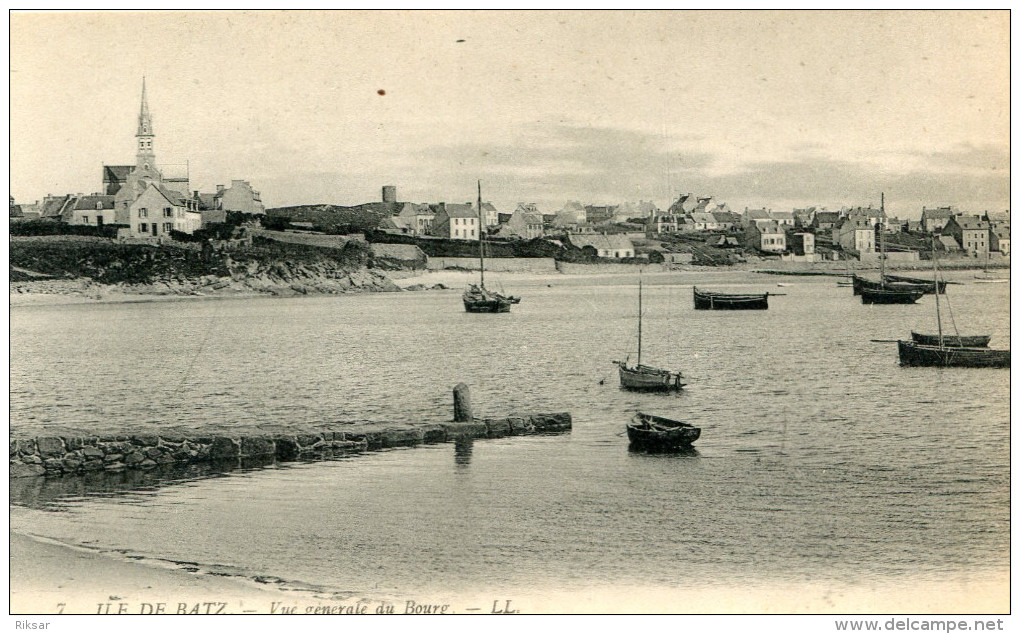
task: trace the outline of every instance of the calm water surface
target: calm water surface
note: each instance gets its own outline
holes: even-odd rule
[[[645,283],[645,360],[683,370],[690,386],[678,396],[621,392],[612,361],[636,349],[636,285],[630,280],[524,285],[524,301],[507,315],[464,314],[459,291],[313,298],[16,308],[11,312],[11,418],[15,432],[205,426],[312,426],[339,420],[438,421],[450,418],[452,385],[470,383],[477,416],[533,411],[571,411],[575,422],[571,434],[453,443],[374,453],[336,461],[292,464],[121,491],[80,490],[16,509],[14,522],[32,533],[102,549],[259,575],[339,592],[406,593],[425,587],[455,592],[552,585],[569,590],[614,583],[674,587],[738,583],[939,579],[1009,569],[1009,371],[900,368],[893,345],[868,342],[936,328],[930,295],[914,306],[865,306],[830,279],[786,278],[794,285],[779,290],[771,277],[750,285],[711,284],[711,288],[784,291],[764,312],[693,311],[690,285],[682,277],[658,276]],[[623,425],[637,409],[683,419],[703,428],[696,452],[687,456],[629,453]],[[992,347],[1009,347],[1009,285],[951,286],[953,312],[962,332],[992,332]]]

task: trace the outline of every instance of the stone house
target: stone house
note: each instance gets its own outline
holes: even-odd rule
[[[443,238],[465,240],[478,240],[480,236],[480,229],[477,211],[469,204],[457,204],[444,202],[432,207],[435,213],[432,228],[432,234]]]
[[[745,246],[762,251],[780,253],[786,251],[786,233],[779,224],[772,221],[759,221],[749,223],[745,230]]]
[[[168,235],[172,230],[190,234],[202,227],[202,217],[194,200],[182,197],[179,193],[171,191],[160,185],[151,182],[146,189],[129,207],[130,236],[135,237],[156,237]]]
[[[1009,255],[1010,251],[1010,230],[1007,228],[999,228],[990,230],[990,251],[998,252],[1004,255]]]
[[[629,238],[622,234],[607,235],[603,234],[569,234],[569,241],[578,248],[592,247],[597,253],[598,257],[622,259],[635,257],[635,247]]]
[[[111,195],[94,194],[90,195],[77,197],[66,221],[70,224],[101,227],[108,224],[116,224],[115,197]]]
[[[933,208],[922,207],[921,227],[924,232],[933,233],[940,231],[950,219],[956,216],[958,212],[952,206]]]
[[[859,253],[871,253],[875,251],[876,240],[874,226],[865,215],[845,217],[840,225],[833,230],[833,242],[840,245],[843,249],[855,251]]]
[[[952,216],[942,228],[942,234],[954,237],[964,252],[975,255],[985,254],[989,251],[990,235],[988,222],[982,220],[977,216]]]

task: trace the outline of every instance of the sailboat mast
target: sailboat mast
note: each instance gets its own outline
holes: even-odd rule
[[[944,346],[944,341],[941,323],[939,293],[939,281],[937,265],[937,256],[935,240],[934,234],[932,237],[932,246],[933,270],[935,289],[935,299],[937,323],[938,327],[939,344],[940,348]]]
[[[885,284],[885,261],[884,238],[883,223],[884,215],[884,191],[881,194],[879,226],[879,233],[880,249],[881,287],[884,288]]]
[[[637,366],[641,366],[642,332],[642,280],[639,276],[639,303],[638,336]]]
[[[483,238],[484,226],[482,212],[482,201],[480,180],[478,180],[478,198],[477,202],[478,206],[479,232],[480,277],[480,285],[484,290],[484,242]]]

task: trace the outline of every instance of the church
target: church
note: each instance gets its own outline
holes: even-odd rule
[[[134,165],[104,165],[102,169],[103,194],[92,198],[101,199],[104,204],[103,213],[112,214],[105,222],[130,226],[130,237],[157,237],[169,235],[172,230],[191,234],[208,222],[222,221],[226,211],[243,211],[247,213],[265,214],[259,192],[253,189],[247,181],[234,180],[230,189],[219,186],[216,195],[205,195],[190,191],[189,174],[167,174],[157,166],[155,154],[155,134],[147,99],[145,79],[143,77],[140,109],[136,134],[136,160]],[[93,211],[91,223],[84,215],[84,224],[103,224],[104,218]]]

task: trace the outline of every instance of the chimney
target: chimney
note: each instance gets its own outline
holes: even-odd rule
[[[224,185],[220,184],[218,184],[217,186],[216,184],[217,193],[221,192],[225,189]]]

